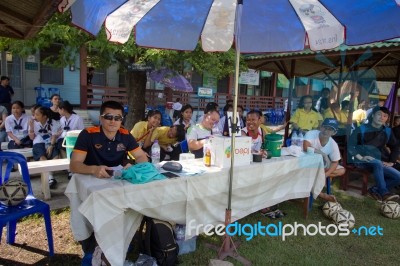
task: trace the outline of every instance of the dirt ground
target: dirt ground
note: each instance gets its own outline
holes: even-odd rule
[[[35,217],[21,222],[17,224],[17,232],[15,245],[10,245],[6,244],[6,229],[4,228],[1,240],[0,249],[0,265],[8,266],[21,265],[80,265],[82,254],[80,245],[74,240],[69,223],[69,210],[61,210],[57,213],[53,212],[52,217],[53,238],[55,254],[51,259],[48,255],[48,243],[43,218]]]

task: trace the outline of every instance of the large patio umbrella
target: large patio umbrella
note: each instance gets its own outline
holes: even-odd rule
[[[308,47],[313,50],[333,49],[343,43],[347,45],[357,45],[399,37],[400,31],[398,24],[400,13],[399,1],[391,0],[319,0],[248,0],[150,0],[146,1],[136,0],[75,0],[71,8],[73,24],[96,36],[104,24],[109,40],[115,42],[126,42],[134,28],[136,44],[145,47],[192,51],[200,43],[204,51],[228,51],[235,42],[236,55],[234,98],[234,114],[237,109],[239,63],[240,53],[256,53],[300,51]],[[233,169],[231,166],[227,215],[227,224],[230,221]],[[64,10],[71,6],[71,0],[62,0],[59,10]],[[231,161],[232,166],[235,159],[232,152]],[[235,143],[232,136],[232,151]],[[235,115],[233,124],[237,123]]]

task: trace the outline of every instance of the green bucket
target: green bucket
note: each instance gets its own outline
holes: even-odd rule
[[[68,131],[63,141],[62,146],[63,147],[67,148],[66,149],[67,158],[70,159],[72,151],[73,151],[75,144],[79,134],[80,134],[81,130],[74,130],[72,131]]]
[[[266,149],[271,152],[271,156],[274,157],[279,157],[281,156],[281,152],[282,142],[283,136],[279,134],[272,133],[266,135],[265,138]]]

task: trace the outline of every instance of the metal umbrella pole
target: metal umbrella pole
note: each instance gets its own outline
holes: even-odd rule
[[[238,3],[236,11],[235,28],[235,47],[236,51],[235,64],[235,83],[233,97],[234,100],[233,105],[233,114],[231,126],[231,164],[229,174],[229,180],[228,203],[227,208],[225,212],[225,227],[231,223],[231,211],[232,189],[234,164],[235,150],[235,134],[239,129],[237,117],[238,94],[239,80],[240,52],[240,43],[239,39],[240,33],[241,16],[242,12],[243,0],[238,0]],[[218,259],[222,260],[229,256],[239,261],[244,265],[251,265],[251,262],[246,259],[238,254],[237,248],[239,245],[239,243],[234,243],[231,236],[224,234],[223,241],[222,245],[218,251]],[[216,249],[216,246],[208,245],[214,249]]]

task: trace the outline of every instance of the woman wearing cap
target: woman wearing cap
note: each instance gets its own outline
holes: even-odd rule
[[[333,140],[332,136],[337,132],[339,124],[337,120],[333,118],[326,118],[323,122],[319,130],[312,130],[307,132],[304,139],[303,146],[304,152],[310,147],[314,148],[315,153],[321,154],[324,160],[325,176],[331,178],[341,176],[345,173],[345,169],[339,165],[339,161],[341,158],[340,152],[337,143]],[[320,193],[319,197],[323,198],[324,200],[331,201],[336,201],[335,197],[324,193]]]

